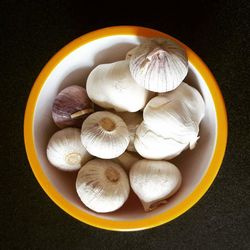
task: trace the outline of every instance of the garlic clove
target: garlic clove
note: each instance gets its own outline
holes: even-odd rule
[[[76,181],[76,188],[78,195],[83,203],[89,208],[94,211],[100,213],[112,212],[120,208],[124,204],[127,199],[129,195],[130,189],[128,177],[122,167],[115,163],[110,160],[95,159],[90,161],[82,167],[78,173]]]
[[[47,148],[47,157],[50,163],[54,166],[62,170],[71,171],[80,169],[80,167],[93,157],[87,152],[87,151],[81,142],[80,135],[80,129],[76,128],[65,128],[53,134],[53,135],[50,139]]]
[[[173,195],[180,187],[182,181],[182,177],[180,172],[178,168],[173,164],[169,162],[165,161],[158,161],[148,160],[142,159],[144,160],[137,161],[132,167],[129,173],[129,176],[131,187],[141,201],[145,211],[150,211],[156,208],[161,204],[166,203],[166,199]]]
[[[187,75],[188,71],[188,61],[186,53],[184,49],[180,47],[177,43],[171,40],[163,38],[152,38],[154,39],[149,39],[132,50],[129,51],[126,58],[128,59],[131,73],[132,76],[138,84],[142,86],[148,90],[156,92],[163,92],[170,91],[178,87]]]
[[[90,154],[97,157],[104,159],[108,159],[115,158],[119,156],[124,153],[129,143],[129,134],[128,129],[124,121],[118,116],[110,112],[106,111],[100,111],[92,114],[83,122],[82,126],[81,135],[81,139],[82,143]]]
[[[147,90],[136,83],[132,77],[129,68],[128,61],[124,60],[125,61],[119,61],[114,63],[97,65],[97,67],[92,70],[88,77],[86,87],[89,98],[96,104],[104,108],[109,109],[114,109],[118,112],[122,112],[126,111],[131,112],[136,112],[143,108],[148,100],[149,94]]]
[[[125,151],[124,153],[117,158],[116,158],[112,160],[122,166],[127,173],[128,173],[130,169],[134,163],[141,159],[141,158],[137,153]]]
[[[155,133],[147,127],[145,123],[144,122],[137,128],[134,144],[137,152],[143,157],[147,159],[160,160],[164,159],[168,160],[173,158],[180,154],[187,146],[189,144],[185,143],[181,143],[171,138],[165,138]]]
[[[125,122],[128,128],[130,141],[127,150],[129,151],[136,152],[134,145],[135,134],[138,127],[141,123],[143,119],[142,113],[140,112],[133,112],[135,113],[127,112],[120,112],[116,114],[119,115]]]

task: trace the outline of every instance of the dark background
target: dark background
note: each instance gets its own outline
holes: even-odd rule
[[[249,131],[249,88],[249,14],[250,10],[248,0],[211,1],[207,0],[181,2],[165,1],[163,6],[159,1],[146,2],[139,7],[135,7],[133,2],[122,1],[109,5],[105,0],[102,4],[93,1],[93,6],[84,1],[15,1],[0,1],[1,63],[1,76],[0,80],[1,94],[1,147],[1,180],[0,184],[1,194],[1,222],[0,249],[7,249],[250,249],[249,195],[250,191],[249,184],[250,180],[249,151],[250,144]],[[224,96],[228,112],[229,126],[229,135],[227,151],[220,171],[211,188],[195,206],[183,215],[171,222],[153,229],[139,232],[127,233],[112,232],[94,228],[79,222],[65,213],[50,200],[39,185],[32,173],[25,152],[23,140],[23,119],[26,102],[34,81],[44,65],[58,50],[72,40],[92,30],[113,25],[139,25],[158,29],[179,39],[193,49],[207,64],[215,75]]]

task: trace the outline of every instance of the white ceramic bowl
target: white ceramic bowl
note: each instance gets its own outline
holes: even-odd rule
[[[129,26],[118,26],[99,30],[87,34],[75,40],[62,49],[48,62],[36,80],[29,97],[25,113],[24,130],[25,145],[31,167],[38,181],[50,198],[64,210],[82,222],[101,228],[124,231],[139,230],[153,227],[168,222],[186,211],[199,200],[209,187],[214,179],[220,167],[225,152],[227,137],[227,120],[225,107],[222,96],[213,75],[199,57],[187,46],[170,36],[155,30],[141,27]],[[186,49],[189,60],[189,72],[185,81],[199,90],[204,99],[206,107],[206,114],[200,126],[200,139],[195,149],[191,151],[187,150],[178,157],[172,161],[179,167],[183,177],[183,182],[179,191],[166,204],[151,212],[145,213],[136,196],[132,193],[129,199],[121,209],[112,213],[98,214],[91,211],[82,204],[76,193],[75,186],[76,172],[70,173],[58,170],[50,165],[46,156],[46,148],[49,138],[57,129],[53,122],[51,115],[51,109],[53,101],[58,92],[67,86],[74,84],[83,86],[90,71],[99,64],[112,62],[123,59],[127,51],[146,37],[166,37],[174,40]]]

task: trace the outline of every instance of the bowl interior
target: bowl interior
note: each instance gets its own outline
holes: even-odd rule
[[[119,60],[123,60],[127,51],[139,43],[145,38],[132,35],[114,35],[95,40],[81,46],[65,57],[54,69],[46,80],[39,95],[35,108],[33,128],[35,145],[37,156],[41,166],[45,174],[56,189],[66,200],[86,212],[99,217],[115,220],[131,220],[151,216],[165,211],[179,203],[189,195],[195,188],[201,180],[209,165],[214,150],[216,139],[216,129],[217,123],[215,109],[212,97],[206,84],[196,68],[189,61],[189,73],[185,80],[189,84],[199,90],[205,102],[206,108],[206,114],[200,125],[200,138],[196,147],[194,150],[187,150],[171,161],[179,167],[183,177],[183,182],[181,188],[174,196],[169,199],[168,203],[149,213],[144,212],[138,199],[132,191],[128,200],[123,207],[113,213],[101,214],[97,214],[91,211],[83,205],[77,195],[75,188],[75,183],[77,172],[70,173],[61,171],[51,166],[46,157],[46,149],[48,141],[52,134],[59,129],[54,124],[51,115],[51,110],[53,101],[58,92],[67,86],[74,84],[84,86],[88,75],[93,68],[99,64],[106,63],[110,63]]]

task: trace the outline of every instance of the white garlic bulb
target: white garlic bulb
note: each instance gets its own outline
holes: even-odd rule
[[[128,177],[122,167],[115,163],[110,160],[95,159],[90,161],[85,165],[81,168],[77,176],[76,183],[76,188],[78,195],[82,201],[87,207],[96,212],[103,213],[110,212],[114,211],[118,209],[124,204],[128,197],[130,189]]]
[[[129,143],[129,133],[126,125],[124,121],[118,116],[110,112],[106,111],[100,111],[92,114],[88,116],[85,120],[82,125],[81,135],[81,139],[82,143],[90,154],[103,159],[108,159],[115,158],[119,156],[124,153]]]
[[[181,143],[191,143],[196,142],[199,130],[199,124],[192,120],[190,112],[186,105],[182,102],[178,100],[174,100],[165,104],[166,105],[161,105],[154,109],[150,103],[147,109],[145,109],[144,116],[144,120],[146,125],[152,130],[159,135],[163,136],[165,138],[173,138],[177,141]]]
[[[91,71],[87,80],[86,88],[89,98],[96,104],[104,108],[110,109],[114,109],[119,112],[127,111],[130,112],[135,112],[143,108],[147,102],[149,93],[146,89],[138,85],[134,80],[131,75],[129,68],[128,61],[124,60],[113,63],[107,64],[103,64],[99,65]]]
[[[144,122],[137,128],[134,144],[137,152],[143,157],[147,159],[160,160],[164,159],[168,160],[173,158],[180,154],[187,146],[187,144],[178,142],[174,139],[170,138],[165,138],[155,133],[146,126]]]
[[[183,82],[173,91],[164,93],[160,93],[159,96],[163,96],[167,102],[174,100],[179,100],[185,103],[188,108],[190,111],[191,119],[197,123],[199,124],[203,118],[205,114],[205,104],[203,99],[200,93],[195,88],[184,82]]]
[[[174,89],[179,86],[186,76],[188,72],[188,61],[186,53],[184,49],[180,47],[177,43],[171,40],[163,38],[152,38],[154,39],[149,39],[139,45],[133,50],[129,51],[126,58],[129,59],[129,65],[132,76],[138,84],[149,90],[156,92],[163,92],[170,91]]]
[[[119,112],[121,113],[117,113],[125,122],[128,128],[130,141],[127,150],[129,151],[136,152],[134,145],[135,134],[138,127],[141,123],[143,119],[142,113],[140,112],[133,112],[135,113],[127,112]]]
[[[47,157],[50,163],[54,166],[62,170],[70,171],[80,169],[80,167],[93,157],[87,152],[87,151],[81,142],[80,135],[80,129],[76,128],[70,128],[70,127],[61,130],[55,133],[50,139],[47,148]]]
[[[179,188],[182,181],[182,177],[180,172],[178,168],[173,164],[169,162],[164,161],[140,160],[133,165],[130,171],[129,175],[131,187],[141,201],[145,211],[150,211],[154,209],[163,203],[166,203],[166,199],[173,195]]]
[[[126,172],[129,172],[130,169],[134,163],[141,159],[141,158],[137,153],[133,152],[131,152],[125,151],[124,153],[117,158],[113,159],[113,161],[117,163],[123,167]]]
[[[143,115],[144,121],[148,128],[149,128],[157,134],[165,138],[171,138],[181,143],[188,144],[191,149],[194,147],[198,139],[199,128],[199,124],[205,113],[205,107],[204,102],[201,96],[197,90],[183,82],[178,88],[171,92],[165,93],[159,96],[155,97],[149,101],[144,110]]]

